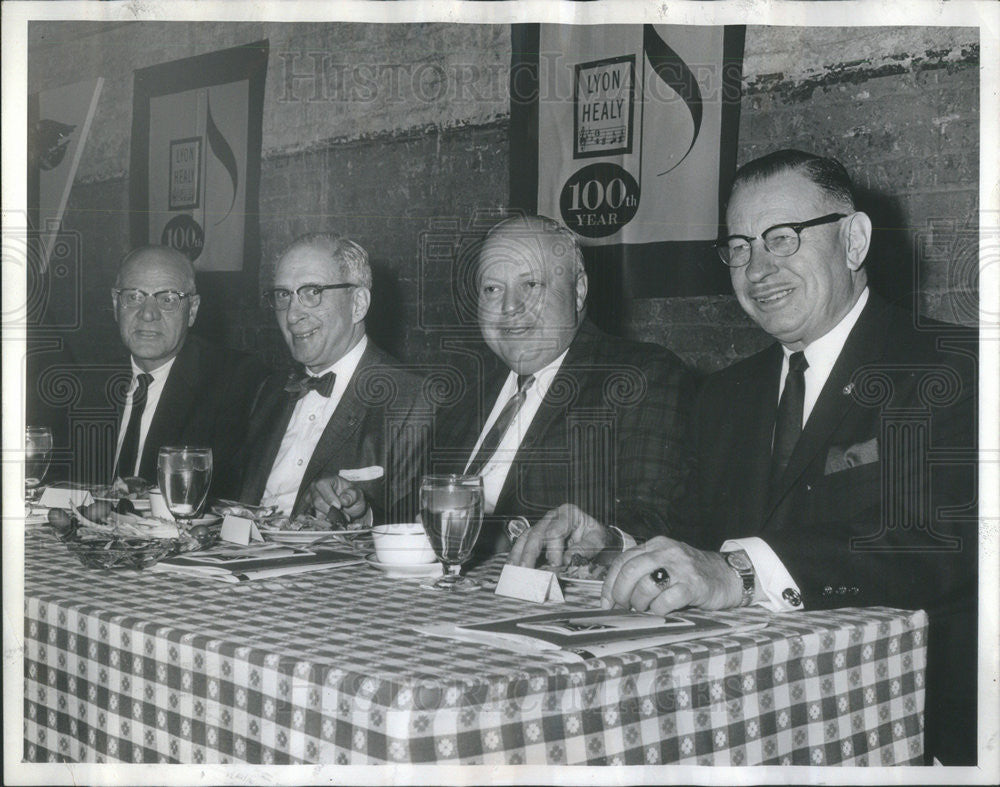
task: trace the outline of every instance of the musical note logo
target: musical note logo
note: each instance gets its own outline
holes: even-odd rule
[[[662,176],[679,166],[691,151],[699,135],[703,112],[703,98],[694,74],[680,56],[659,36],[653,25],[644,25],[643,40],[644,52],[654,74],[663,82],[681,97],[690,114],[694,127],[694,131],[688,148],[675,164],[657,175]]]

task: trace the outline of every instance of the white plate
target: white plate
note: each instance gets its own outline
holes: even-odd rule
[[[335,536],[341,536],[348,540],[357,538],[363,535],[371,535],[362,531],[346,531],[326,530],[322,531],[304,530],[283,530],[259,528],[259,532],[267,540],[275,543],[290,544],[310,544],[320,539]]]
[[[425,578],[442,576],[442,565],[438,562],[411,565],[405,564],[385,564],[378,561],[377,556],[373,553],[364,558],[367,564],[381,571],[391,578]]]
[[[559,574],[558,578],[566,583],[583,586],[600,588],[604,584],[604,579],[585,579]]]

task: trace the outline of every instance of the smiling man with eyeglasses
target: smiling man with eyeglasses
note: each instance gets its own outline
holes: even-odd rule
[[[244,503],[272,505],[289,515],[315,514],[335,522],[412,521],[418,456],[423,449],[419,419],[431,417],[422,395],[422,378],[408,372],[367,338],[365,322],[371,299],[372,275],[366,251],[355,242],[334,233],[314,233],[297,238],[279,255],[272,286],[262,293],[264,305],[272,311],[297,368],[290,374],[275,374],[266,384],[248,427],[241,498]],[[347,481],[340,473],[364,470],[365,481]]]
[[[203,445],[213,448],[213,494],[228,495],[235,494],[233,465],[241,424],[245,422],[265,373],[264,366],[246,354],[221,348],[188,333],[195,322],[201,304],[192,264],[181,252],[166,246],[149,246],[132,250],[121,262],[111,294],[115,317],[122,340],[131,356],[132,377],[123,402],[114,457],[114,477],[138,477],[155,484],[158,447],[171,444]]]
[[[870,217],[856,209],[853,185],[839,161],[786,149],[747,163],[737,172],[728,205],[726,234],[716,246],[742,308],[777,343],[707,378],[698,397],[693,426],[696,456],[688,543],[660,536],[620,556],[611,567],[602,591],[602,603],[664,614],[686,606],[719,609],[759,603],[775,612],[878,605],[928,611],[929,617],[925,751],[946,764],[974,764],[976,755],[977,555],[976,474],[976,333],[920,318],[892,306],[867,287],[866,262],[872,230]]]

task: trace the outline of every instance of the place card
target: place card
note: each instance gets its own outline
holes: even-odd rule
[[[220,540],[242,545],[248,545],[251,541],[262,542],[263,538],[254,521],[250,519],[228,514],[224,517],[220,533]]]
[[[93,497],[90,491],[85,489],[75,489],[47,487],[43,492],[37,504],[39,507],[69,509],[73,507],[79,508],[93,503]]]
[[[495,592],[498,595],[539,603],[565,603],[564,597],[556,575],[549,571],[538,569],[516,566],[508,564],[502,570]]]

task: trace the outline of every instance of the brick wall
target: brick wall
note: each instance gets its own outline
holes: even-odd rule
[[[77,362],[97,364],[121,357],[107,291],[128,237],[127,159],[131,112],[131,74],[135,68],[268,37],[272,44],[266,96],[261,191],[262,281],[281,245],[300,232],[334,227],[353,235],[372,252],[377,283],[371,331],[388,348],[411,361],[425,363],[441,358],[442,332],[426,327],[423,316],[450,318],[454,294],[443,266],[421,270],[418,257],[420,237],[433,225],[466,224],[478,212],[503,208],[508,196],[508,121],[505,86],[510,36],[504,27],[431,25],[111,24],[84,28],[32,23],[28,89],[38,90],[101,74],[107,80],[64,223],[78,237],[77,290],[51,296],[50,312],[57,312],[63,300],[79,300],[80,325],[57,333]],[[739,161],[789,144],[838,156],[858,178],[878,230],[872,256],[872,277],[882,291],[905,303],[914,289],[921,314],[970,324],[976,320],[976,247],[978,179],[978,49],[975,29],[818,29],[750,27],[747,31]],[[703,298],[634,301],[625,308],[627,333],[666,344],[702,371],[718,368],[759,348],[766,340],[728,295]],[[255,291],[212,291],[212,310],[202,309],[197,330],[277,361],[285,357],[272,317],[255,307]],[[370,97],[357,93],[358,67],[368,65],[378,74]],[[400,74],[415,73],[422,63],[421,81],[398,82]]]

